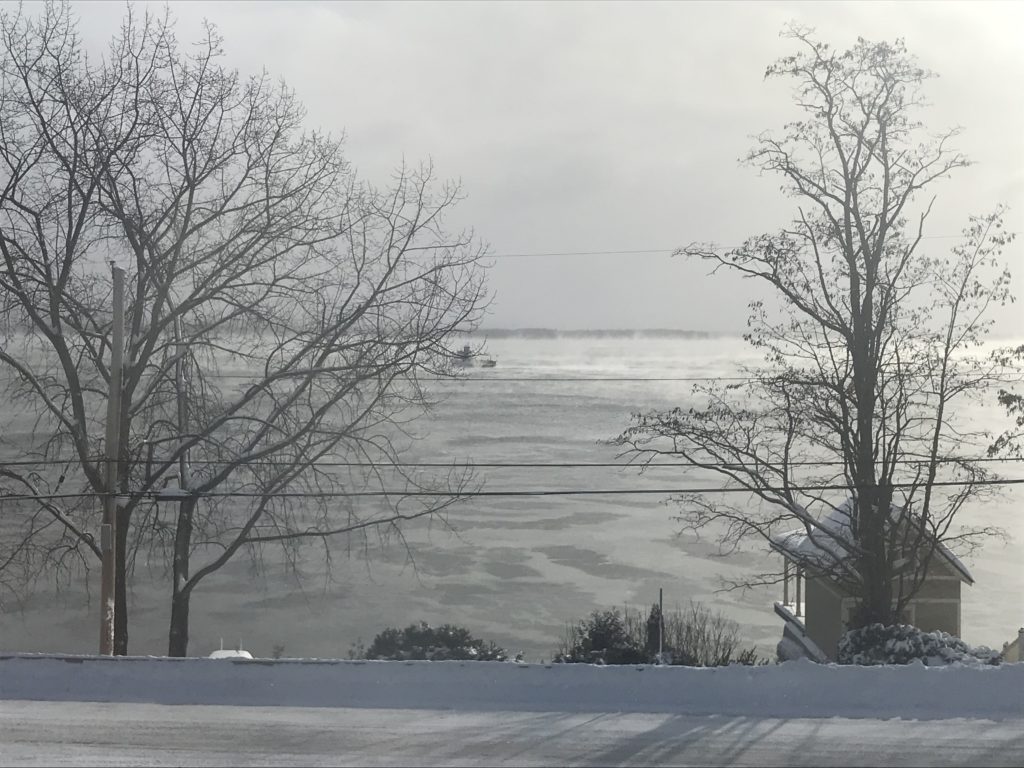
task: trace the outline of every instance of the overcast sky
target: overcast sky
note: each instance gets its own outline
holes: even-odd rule
[[[927,87],[933,105],[923,117],[931,129],[965,126],[959,145],[977,164],[941,184],[929,235],[959,234],[968,214],[988,212],[999,202],[1009,204],[1011,229],[1024,234],[1024,44],[1024,4],[1013,2],[799,2],[629,3],[543,2],[364,3],[290,2],[170,2],[182,40],[196,39],[203,16],[221,28],[229,63],[246,74],[265,69],[291,84],[309,109],[309,126],[345,133],[348,156],[363,178],[383,184],[395,164],[432,158],[440,175],[461,179],[466,197],[449,222],[453,228],[472,227],[495,256],[489,280],[496,297],[486,327],[667,327],[735,331],[744,326],[752,287],[720,275],[708,278],[706,265],[670,258],[667,251],[698,239],[730,244],[787,223],[793,204],[778,193],[778,181],[737,164],[756,132],[776,128],[793,115],[788,82],[762,79],[767,65],[796,48],[778,34],[790,19],[812,26],[837,49],[851,46],[859,35],[874,40],[902,37],[923,65],[941,75]],[[124,2],[77,4],[85,38],[96,43],[109,38],[125,9]],[[1000,333],[1024,335],[1020,304],[1000,316]],[[505,254],[651,250],[667,252],[512,258]],[[1024,273],[1021,240],[1008,255],[1013,271]],[[950,242],[935,238],[928,248],[947,249]]]

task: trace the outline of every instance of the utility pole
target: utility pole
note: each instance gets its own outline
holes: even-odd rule
[[[178,487],[170,498],[176,500],[179,506],[175,530],[172,560],[172,590],[171,623],[168,640],[168,655],[173,656],[185,655],[188,641],[188,605],[190,590],[188,585],[193,521],[196,499],[188,494],[191,484],[188,444],[189,440],[189,414],[186,384],[186,356],[189,346],[183,338],[181,317],[171,303],[171,310],[175,312],[174,323],[175,345],[175,384],[177,404],[177,425],[179,445]]]
[[[117,518],[116,507],[116,497],[118,481],[118,469],[123,355],[124,317],[123,295],[124,283],[124,271],[112,263],[113,297],[113,319],[110,372],[106,424],[105,462],[106,474],[106,490],[101,537],[102,568],[101,581],[101,617],[99,655],[113,655],[114,637],[116,555],[115,547]]]
[[[185,391],[185,356],[188,348],[182,337],[180,316],[176,315],[174,320],[176,365],[175,374],[179,440],[182,447],[187,443],[188,417],[187,401]],[[179,452],[179,486],[181,490],[187,492],[190,486],[190,471],[187,448]]]
[[[658,641],[658,658],[660,664],[662,659],[663,649],[664,616],[663,609],[663,588],[659,588],[659,618]]]

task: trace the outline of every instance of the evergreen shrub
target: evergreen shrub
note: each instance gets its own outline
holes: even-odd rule
[[[925,632],[911,625],[885,625],[876,623],[846,632],[839,640],[837,659],[838,663],[864,666],[877,665],[902,665],[918,660],[929,666],[937,666],[959,663],[974,665],[998,665],[1001,661],[998,653],[984,646],[972,647],[959,638],[941,631]]]
[[[377,635],[368,649],[358,654],[361,658],[376,660],[448,660],[507,661],[507,652],[493,643],[474,638],[467,629],[449,624],[433,627],[422,621],[402,629],[388,628]]]

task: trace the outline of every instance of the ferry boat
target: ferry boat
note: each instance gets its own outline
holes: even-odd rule
[[[463,348],[453,353],[454,361],[456,365],[468,367],[474,365],[473,360],[475,356],[469,344],[465,344]],[[489,355],[481,359],[479,364],[483,368],[494,368],[497,364],[497,360]]]

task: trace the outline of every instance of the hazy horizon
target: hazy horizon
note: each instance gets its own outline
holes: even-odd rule
[[[1024,100],[1012,97],[1013,85],[1024,82],[1024,47],[1019,44],[1024,4],[994,2],[788,2],[558,3],[170,2],[183,45],[198,39],[204,17],[222,33],[226,63],[245,76],[265,71],[290,85],[308,110],[307,127],[345,136],[346,154],[361,179],[384,186],[396,166],[431,160],[439,177],[461,180],[464,198],[447,221],[451,229],[471,228],[488,247],[493,298],[488,322],[500,327],[629,328],[688,328],[743,332],[749,301],[765,297],[752,282],[721,273],[709,278],[707,264],[670,255],[695,240],[729,246],[790,223],[796,203],[779,192],[779,180],[738,163],[762,131],[779,132],[796,114],[789,81],[764,79],[765,68],[797,47],[779,34],[790,21],[816,28],[816,36],[842,51],[862,37],[875,41],[903,38],[922,66],[939,74],[925,85],[930,106],[919,113],[930,132],[963,125],[955,145],[975,163],[929,189],[938,194],[923,246],[930,256],[945,254],[972,214],[985,214],[1001,202],[1009,206],[1006,229],[1024,233]],[[119,27],[126,5],[112,1],[75,4],[84,42],[97,51]],[[996,310],[1001,327],[1024,321],[1020,305]],[[1018,239],[1004,254],[1012,270],[1020,272],[1022,243]],[[135,9],[162,14],[163,2],[138,2]]]

